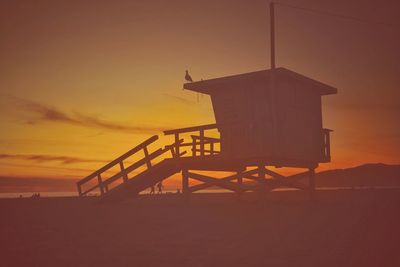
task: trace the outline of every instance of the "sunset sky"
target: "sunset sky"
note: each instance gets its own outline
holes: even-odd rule
[[[195,80],[212,78],[254,71],[269,68],[269,24],[267,0],[172,0],[168,1],[154,0],[77,1],[63,0],[2,0],[0,7],[0,179],[75,179],[82,178],[152,135],[167,129],[215,123],[209,96],[197,97],[195,93],[182,90],[186,68]],[[397,1],[325,0],[285,0],[284,3],[358,18],[362,21],[323,15],[278,5],[276,10],[277,66],[284,67],[338,88],[339,94],[323,98],[324,127],[332,129],[332,163],[321,165],[321,169],[349,167],[369,162],[400,164],[400,6]],[[165,145],[169,140],[161,140],[159,145]]]

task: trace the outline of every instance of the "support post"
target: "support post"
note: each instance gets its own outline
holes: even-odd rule
[[[128,181],[128,177],[126,173],[125,174],[125,170],[124,166],[123,161],[120,161],[120,168],[123,175],[123,182],[127,182]],[[105,190],[108,191],[108,189]]]
[[[180,146],[179,137],[179,133],[175,133],[175,153],[176,157],[180,157]]]
[[[175,158],[176,156],[174,149],[176,149],[172,146],[170,146],[169,149],[171,153],[172,158]]]
[[[199,134],[200,138],[200,156],[204,156],[204,131],[205,130],[201,129]]]
[[[192,140],[192,156],[195,157],[197,156],[197,140],[198,139],[194,138]]]
[[[182,169],[182,193],[186,196],[188,196],[190,192],[189,191],[189,173],[187,169]]]
[[[237,178],[237,183],[239,188],[238,195],[238,199],[240,200],[242,199],[243,189],[243,185],[242,187],[243,183],[243,170],[238,170],[237,173],[238,177]]]
[[[237,180],[237,184],[238,182],[239,187],[241,187],[243,182],[242,170],[238,170],[240,171],[237,171],[237,176],[238,174]]]
[[[314,199],[315,195],[315,170],[314,168],[310,168],[309,171],[309,191],[310,199]]]
[[[78,196],[82,196],[82,192],[80,184],[77,184]]]
[[[100,190],[101,195],[105,194],[104,193],[104,190],[102,182],[102,179],[100,173],[97,175],[98,181],[98,182]]]
[[[259,193],[265,195],[266,191],[267,191],[266,189],[265,172],[265,166],[261,164],[259,165],[258,166],[258,179],[259,189]]]
[[[146,161],[147,168],[150,169],[152,167],[151,162],[149,158],[149,153],[146,145],[143,149]]]

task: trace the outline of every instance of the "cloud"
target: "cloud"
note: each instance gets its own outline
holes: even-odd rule
[[[50,162],[54,161],[59,162],[62,164],[87,163],[94,162],[101,163],[109,162],[108,161],[92,159],[88,159],[76,157],[61,156],[53,155],[48,155],[26,154],[0,154],[0,159],[16,159],[32,161],[43,163],[44,162]]]
[[[134,133],[153,133],[163,131],[164,129],[160,127],[144,126],[132,126],[124,124],[107,121],[93,116],[85,115],[78,113],[69,114],[54,107],[47,106],[39,103],[24,99],[14,97],[14,98],[22,108],[31,113],[28,115],[33,115],[28,118],[25,122],[32,124],[36,124],[42,122],[55,122],[86,127],[97,128],[118,131],[122,131]]]

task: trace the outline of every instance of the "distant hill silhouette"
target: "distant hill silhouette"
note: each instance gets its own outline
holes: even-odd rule
[[[316,186],[319,187],[346,187],[351,186],[357,187],[392,186],[400,186],[400,165],[390,165],[379,163],[374,164],[369,164],[361,165],[356,167],[344,169],[337,169],[320,172],[316,174]]]

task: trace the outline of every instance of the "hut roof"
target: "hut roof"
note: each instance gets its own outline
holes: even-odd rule
[[[190,83],[184,83],[184,89],[190,90],[206,94],[212,94],[215,92],[222,90],[229,92],[229,90],[234,88],[241,87],[245,84],[261,83],[268,83],[271,77],[272,70],[270,69],[268,70],[264,70],[241,74],[217,78],[206,80],[198,81]],[[301,84],[306,84],[310,86],[310,89],[315,90],[316,93],[322,95],[337,94],[337,89],[335,88],[295,72],[281,67],[275,69],[275,79],[279,81],[280,80],[293,80]]]

